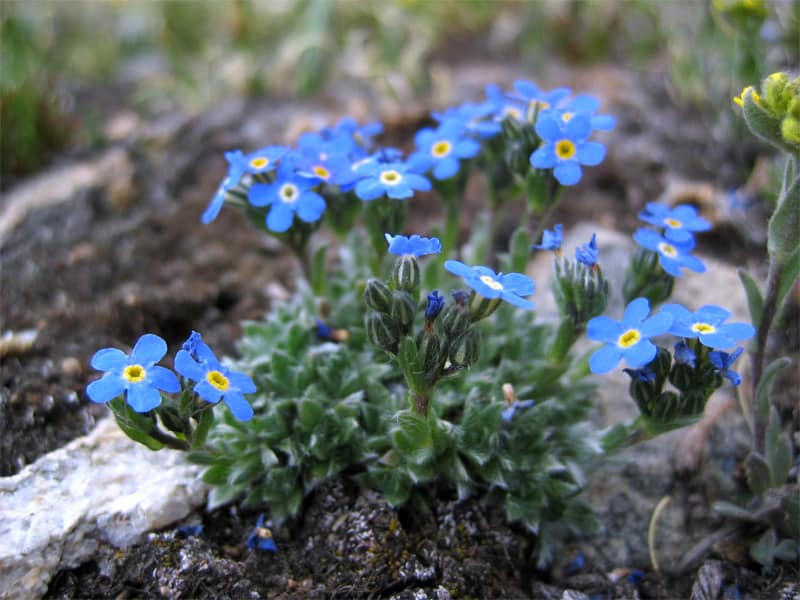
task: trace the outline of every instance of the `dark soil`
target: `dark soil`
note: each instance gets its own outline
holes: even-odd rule
[[[200,225],[199,217],[226,169],[222,151],[235,147],[251,148],[279,138],[299,112],[321,108],[232,101],[194,119],[168,114],[156,125],[121,142],[135,175],[120,188],[89,188],[57,205],[31,212],[3,243],[0,330],[39,332],[32,346],[0,352],[0,476],[12,475],[43,454],[90,430],[106,408],[88,403],[83,390],[92,375],[88,360],[99,347],[126,347],[147,331],[163,336],[173,352],[194,328],[221,354],[233,354],[241,320],[259,318],[292,287],[297,267],[291,258],[245,222],[240,213],[225,209],[211,227]],[[456,502],[447,498],[432,499],[430,513],[398,513],[373,494],[338,479],[313,494],[300,521],[277,531],[278,553],[250,551],[245,544],[258,514],[235,506],[191,516],[186,522],[204,524],[203,534],[185,537],[175,529],[150,534],[145,542],[123,552],[102,548],[95,559],[75,569],[60,572],[51,584],[48,597],[289,598],[306,597],[457,598],[686,598],[697,583],[695,576],[668,580],[652,572],[611,582],[605,565],[587,564],[576,570],[566,566],[580,554],[580,540],[565,540],[564,555],[546,573],[533,569],[533,536],[506,524],[502,516],[472,501]],[[647,102],[665,98],[655,81],[652,91],[627,90],[631,97],[609,108],[621,120],[615,139],[626,139],[601,167],[586,171],[586,181],[556,216],[565,223],[595,218],[632,231],[637,210],[660,194],[669,173],[710,180],[725,188],[741,184],[749,146],[738,146],[734,157],[712,142],[700,115],[663,105],[644,112]],[[773,597],[798,577],[796,568],[762,575],[729,562],[711,564],[721,593],[697,598]],[[760,260],[762,251],[735,222],[725,224],[727,234],[702,249],[739,264]],[[414,132],[400,124],[388,136],[407,144]],[[636,150],[652,144],[651,153]]]

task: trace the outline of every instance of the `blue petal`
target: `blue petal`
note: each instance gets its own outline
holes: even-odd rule
[[[623,328],[620,323],[604,315],[590,319],[587,325],[587,337],[592,340],[616,344],[619,337],[623,332]]]
[[[523,298],[513,293],[509,292],[503,289],[500,293],[500,298],[505,301],[511,304],[520,308],[529,309],[535,308],[535,303],[529,300]]]
[[[587,138],[591,132],[590,116],[583,114],[577,114],[565,124],[564,128],[566,135],[571,141],[576,142],[581,141]]]
[[[541,169],[548,169],[554,167],[557,161],[555,153],[552,144],[545,144],[532,153],[529,160],[533,167]]]
[[[434,177],[438,180],[442,180],[450,178],[458,172],[460,164],[458,160],[452,156],[449,156],[437,161],[433,171]]]
[[[637,344],[621,351],[628,365],[633,368],[639,368],[644,366],[653,360],[657,352],[657,348],[653,343],[646,339],[642,339]]]
[[[174,367],[177,372],[183,376],[193,381],[200,381],[204,380],[207,371],[191,357],[190,353],[184,350],[177,351],[174,361]]]
[[[157,365],[150,367],[147,371],[148,381],[156,388],[168,393],[175,393],[180,391],[181,389],[179,380],[173,372],[166,368]]]
[[[720,332],[713,333],[706,333],[708,334],[700,333],[699,336],[700,342],[705,346],[716,349],[724,349],[732,347],[736,345],[736,341],[730,337]]]
[[[640,245],[646,249],[653,251],[657,250],[659,244],[662,240],[661,236],[649,229],[643,228],[639,228],[633,235],[634,240]]]
[[[503,290],[493,288],[484,283],[477,274],[475,274],[466,280],[467,285],[473,288],[477,293],[485,298],[498,298],[502,296]]]
[[[622,327],[634,327],[638,328],[650,312],[650,308],[649,301],[645,298],[640,298],[635,299],[629,303],[624,312],[622,322]]]
[[[462,140],[457,144],[456,144],[453,150],[453,154],[462,159],[466,158],[470,158],[476,155],[480,150],[480,144],[474,140],[467,138]]]
[[[552,142],[563,137],[563,134],[560,121],[548,114],[539,115],[535,128],[536,133],[543,140],[547,142]]]
[[[512,292],[520,296],[527,296],[533,294],[535,290],[535,283],[531,278],[525,275],[517,273],[511,273],[500,277],[500,282],[507,291]]]
[[[613,130],[616,126],[616,120],[613,116],[609,115],[592,115],[590,121],[592,130],[606,131]]]
[[[706,267],[704,263],[696,257],[688,255],[683,255],[681,258],[681,265],[695,272],[702,273],[706,271]]]
[[[243,393],[253,393],[257,391],[257,388],[250,376],[240,372],[229,372],[227,375],[231,385]]]
[[[669,313],[669,314],[673,315],[675,323],[682,322],[692,322],[693,316],[691,312],[683,306],[679,304],[669,303],[671,304],[666,304],[661,307],[660,311]]]
[[[430,128],[425,128],[418,131],[415,136],[415,146],[423,151],[428,150],[437,140],[436,132]]]
[[[660,312],[645,320],[641,325],[640,328],[642,335],[649,338],[667,333],[672,325],[674,318],[671,314],[664,312]]]
[[[201,222],[204,224],[209,224],[217,217],[224,203],[226,190],[223,183],[217,190],[214,196],[206,209],[201,216]]]
[[[693,235],[688,229],[682,228],[675,228],[667,227],[664,233],[664,237],[668,240],[677,244],[684,244],[692,240],[693,240]],[[661,226],[663,223],[652,223]]]
[[[595,96],[588,94],[579,94],[569,101],[566,109],[573,112],[581,111],[582,112],[594,112],[600,108],[600,100]]]
[[[432,185],[430,181],[426,178],[418,174],[414,173],[405,173],[404,179],[412,189],[419,191],[428,191],[432,189]]]
[[[444,264],[445,269],[454,274],[461,277],[465,278],[470,277],[473,273],[473,268],[459,261],[455,260],[447,260]]]
[[[298,198],[296,207],[297,213],[301,220],[308,223],[317,221],[322,215],[326,208],[326,203],[322,196],[313,191],[306,191]]]
[[[532,82],[524,80],[519,80],[514,82],[514,89],[521,97],[527,100],[536,99],[541,95],[541,90]]]
[[[205,379],[199,382],[194,388],[194,391],[202,398],[208,402],[217,404],[222,396],[222,392],[220,390],[213,386]]]
[[[276,232],[285,232],[291,227],[294,217],[294,205],[289,204],[282,202],[277,202],[271,207],[266,219],[266,223],[269,230]]]
[[[392,186],[387,186],[386,191],[389,198],[400,200],[412,197],[414,193],[411,186],[405,181],[404,181]],[[403,178],[407,178],[410,174],[406,174]]]
[[[427,171],[434,162],[433,157],[428,153],[416,152],[409,156],[407,162],[412,170],[418,173],[423,173]]]
[[[139,383],[128,385],[126,400],[128,404],[132,407],[134,411],[141,413],[147,412],[155,408],[161,404],[161,394],[153,387],[147,381]]]
[[[730,323],[720,327],[718,331],[736,340],[743,340],[752,338],[756,334],[756,329],[751,325],[744,323]]]
[[[231,412],[236,418],[242,421],[247,421],[251,419],[254,413],[251,406],[239,392],[229,391],[228,393],[224,394],[223,399]]]
[[[125,389],[125,383],[118,373],[109,373],[100,379],[90,383],[86,389],[86,393],[91,401],[97,403],[107,403],[123,393]]]
[[[275,184],[256,183],[248,190],[248,200],[251,205],[258,207],[269,205],[277,199]]]
[[[154,334],[143,334],[136,343],[130,355],[130,364],[152,364],[161,360],[167,352],[167,344],[162,338]]]
[[[606,152],[605,146],[603,144],[596,142],[587,142],[577,147],[577,159],[581,164],[591,166],[598,165],[604,160]]]
[[[723,322],[731,316],[731,313],[725,308],[715,305],[703,305],[694,313],[694,322],[701,322],[710,323],[716,325]]]
[[[682,273],[680,268],[682,263],[678,260],[671,258],[659,253],[659,261],[662,268],[666,272],[674,277],[682,277]]]
[[[577,161],[573,160],[566,161],[560,162],[555,166],[553,173],[560,184],[565,186],[577,184],[581,180],[582,173],[581,169]]]
[[[608,344],[593,353],[589,360],[590,369],[593,373],[600,374],[608,373],[616,367],[620,360],[622,355],[616,345]]]
[[[356,184],[355,193],[360,199],[367,201],[376,199],[384,194],[385,190],[384,186],[376,178],[370,178],[368,179],[363,179]]]
[[[127,364],[128,356],[120,350],[115,348],[104,348],[95,353],[90,362],[91,366],[95,369],[103,371],[108,371],[112,369],[119,369],[123,367]]]

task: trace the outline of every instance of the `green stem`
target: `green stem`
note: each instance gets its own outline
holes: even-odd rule
[[[179,439],[163,432],[154,424],[151,430],[147,432],[148,435],[160,442],[169,448],[182,451],[188,451],[190,448],[190,443],[187,441]]]
[[[778,265],[775,260],[770,260],[766,291],[761,319],[758,325],[755,350],[753,355],[752,372],[752,378],[751,411],[753,427],[753,451],[763,455],[765,444],[765,434],[767,423],[759,414],[757,409],[756,394],[764,369],[766,345],[769,333],[777,308],[779,283],[782,275],[783,267]]]
[[[563,187],[559,185],[554,188],[550,187],[549,191],[550,197],[548,203],[548,207],[539,220],[531,238],[534,243],[538,243],[544,231],[548,225],[553,215],[563,198]]]

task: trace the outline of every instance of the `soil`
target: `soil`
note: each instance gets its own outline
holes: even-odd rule
[[[17,334],[0,350],[0,476],[13,475],[38,457],[89,431],[107,409],[88,402],[83,391],[92,375],[88,360],[99,347],[125,347],[145,331],[162,335],[173,353],[194,328],[222,355],[233,354],[241,320],[258,318],[291,290],[298,265],[275,244],[247,225],[239,212],[225,209],[211,227],[200,225],[199,217],[226,169],[222,151],[277,140],[308,106],[235,100],[191,119],[179,114],[163,115],[157,123],[77,158],[96,165],[102,152],[123,149],[132,175],[124,181],[84,188],[61,202],[29,212],[2,242],[0,329]],[[62,571],[52,580],[47,597],[288,598],[316,597],[447,598],[571,598],[780,597],[779,593],[800,594],[797,568],[786,567],[763,574],[727,561],[708,561],[696,576],[669,579],[650,571],[610,580],[605,564],[576,566],[581,540],[565,540],[564,554],[550,570],[538,571],[532,568],[533,537],[476,502],[431,497],[429,513],[396,512],[378,497],[340,477],[309,497],[301,519],[275,532],[279,552],[261,552],[245,547],[259,512],[234,505],[208,513],[194,513],[184,523],[204,525],[200,535],[187,535],[177,528],[153,533],[141,544],[124,551],[101,549],[97,557],[76,569]],[[568,198],[556,218],[570,224],[583,219],[611,219],[618,229],[633,230],[637,210],[660,194],[671,174],[714,182],[722,189],[742,184],[741,173],[752,158],[752,144],[726,150],[703,135],[702,114],[666,105],[658,80],[626,91],[633,99],[610,107],[621,121],[616,135],[630,140],[631,149],[613,154],[601,167],[584,171],[591,203]],[[722,233],[702,249],[735,264],[758,263],[762,255],[742,224],[726,222]],[[386,137],[408,144],[424,112],[415,123],[399,121]],[[33,344],[14,343],[25,330],[36,330]],[[702,596],[692,589],[708,583],[718,593]],[[659,118],[644,119],[642,109],[649,102],[662,104],[648,113]],[[640,153],[635,148],[652,143],[652,153]],[[7,210],[12,189],[0,206]],[[470,201],[480,202],[477,188]]]

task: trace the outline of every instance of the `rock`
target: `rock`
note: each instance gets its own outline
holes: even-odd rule
[[[51,577],[60,569],[76,567],[96,553],[98,547],[106,545],[123,548],[141,541],[144,534],[184,518],[193,508],[204,504],[207,489],[199,478],[199,468],[186,462],[183,454],[169,450],[153,452],[130,440],[120,431],[111,417],[100,422],[94,431],[41,458],[16,475],[0,479],[0,593],[0,597],[20,599],[39,597],[45,593]]]

